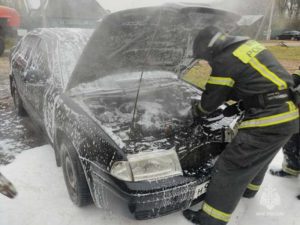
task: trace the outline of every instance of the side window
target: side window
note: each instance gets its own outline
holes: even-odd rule
[[[30,62],[30,57],[32,54],[35,48],[37,47],[39,39],[37,37],[31,36],[27,36],[21,41],[20,45],[18,45],[16,50],[14,53],[13,58],[13,62],[14,68],[18,68],[18,71],[22,73],[19,75],[25,77],[25,72]]]
[[[42,40],[40,40],[38,45],[35,49],[31,54],[26,72],[26,80],[31,83],[37,83],[42,84],[46,83],[50,76],[50,72],[48,64],[48,52],[46,43]]]
[[[21,53],[23,58],[26,63],[26,65],[25,69],[27,68],[30,62],[30,60],[33,54],[34,54],[34,50],[35,50],[40,40],[40,39],[34,36],[29,36],[28,38],[24,40],[24,44],[22,50],[21,48]]]

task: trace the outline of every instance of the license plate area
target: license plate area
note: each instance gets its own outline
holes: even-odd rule
[[[205,193],[206,193],[209,182],[210,181],[208,181],[204,183],[196,186],[194,195],[193,199],[196,199]]]

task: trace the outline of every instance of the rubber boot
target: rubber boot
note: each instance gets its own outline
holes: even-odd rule
[[[183,211],[183,214],[185,218],[195,224],[199,225],[203,225],[203,223],[201,223],[201,215],[202,215],[201,211],[193,211],[188,209],[188,210]]]
[[[193,211],[188,209],[188,210],[183,211],[183,214],[186,219],[197,225],[225,225],[228,223],[215,219],[212,217],[206,214],[205,212],[201,211]]]
[[[243,195],[244,198],[248,198],[249,199],[254,198],[257,193],[257,191],[253,191],[253,190],[246,189],[246,190]]]
[[[272,175],[280,177],[296,177],[294,175],[287,173],[282,170],[276,170],[270,169],[271,176]]]

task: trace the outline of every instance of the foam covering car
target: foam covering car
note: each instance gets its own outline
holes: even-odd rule
[[[116,205],[131,212],[138,219],[149,219],[187,208],[203,198],[215,160],[234,135],[236,123],[241,116],[224,117],[221,112],[227,105],[222,106],[205,120],[195,121],[191,114],[191,98],[201,98],[201,90],[181,79],[186,70],[194,63],[192,56],[192,46],[193,40],[199,30],[208,25],[216,25],[228,31],[235,29],[239,16],[229,12],[195,5],[170,4],[161,6],[126,10],[110,14],[103,19],[95,31],[80,29],[42,29],[31,32],[23,38],[13,52],[11,58],[11,89],[18,115],[28,114],[45,132],[49,141],[55,150],[57,165],[62,166],[66,184],[71,200],[78,206],[87,205],[92,199],[97,207],[115,209]]]

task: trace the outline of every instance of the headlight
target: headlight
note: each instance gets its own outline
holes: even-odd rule
[[[114,163],[111,170],[111,174],[116,177],[122,180],[129,181],[136,181],[149,180],[160,179],[172,176],[182,175],[182,171],[177,154],[174,150],[163,150],[161,151],[147,152],[143,152],[136,154],[128,156],[128,161],[119,161]]]
[[[113,165],[110,172],[111,172],[111,174],[121,180],[127,181],[131,181],[133,180],[132,173],[130,168],[129,163],[128,161],[118,161],[113,164]]]

